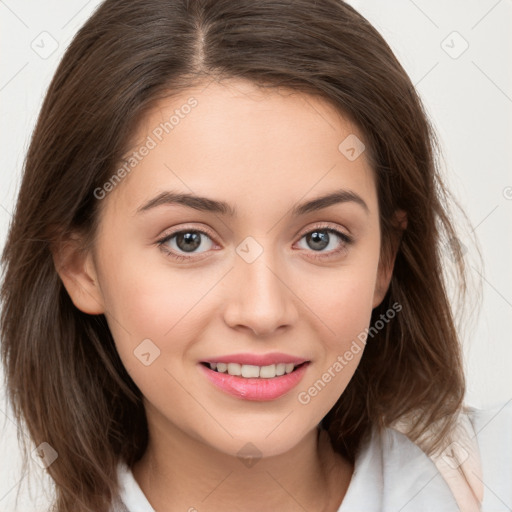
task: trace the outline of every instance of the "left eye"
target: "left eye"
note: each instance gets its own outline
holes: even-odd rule
[[[339,248],[340,244],[339,240],[342,240],[341,245],[346,245],[350,243],[351,239],[343,233],[331,228],[318,228],[303,235],[301,241],[305,239],[309,247],[301,247],[307,249],[311,249],[315,252],[319,252],[321,251],[326,252],[335,251]],[[324,249],[329,249],[325,251]]]

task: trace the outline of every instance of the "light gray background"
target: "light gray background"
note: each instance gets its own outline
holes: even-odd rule
[[[489,406],[512,399],[512,273],[510,263],[512,259],[512,122],[512,0],[391,0],[352,0],[351,4],[370,20],[389,43],[419,91],[443,144],[446,180],[471,221],[473,233],[479,241],[484,261],[484,269],[479,269],[470,237],[461,234],[460,239],[467,247],[467,258],[474,278],[483,277],[483,300],[478,312],[463,329],[465,360],[468,382],[467,403],[479,407]],[[96,0],[62,0],[28,1],[0,0],[0,39],[3,50],[0,66],[0,134],[3,147],[0,156],[0,248],[4,242],[13,207],[24,157],[43,97],[59,61],[73,36],[100,2]],[[14,511],[14,500],[19,479],[19,452],[16,441],[17,430],[11,419],[12,415],[2,398],[0,402],[0,511]],[[35,510],[24,487],[18,510]],[[33,463],[35,481],[48,482],[42,470]],[[36,485],[34,493],[40,506],[48,502]]]

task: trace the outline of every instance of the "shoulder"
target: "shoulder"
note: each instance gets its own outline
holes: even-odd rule
[[[403,512],[418,512],[435,510],[440,512],[508,510],[512,502],[512,489],[510,485],[512,478],[512,400],[491,408],[481,409],[473,407],[465,407],[460,415],[459,422],[460,428],[453,439],[446,439],[446,449],[435,457],[430,457],[398,428],[374,429],[362,445],[356,458],[354,474],[339,512],[353,512],[363,510],[370,512],[399,510]]]
[[[148,501],[135,479],[131,470],[125,463],[121,462],[118,465],[117,473],[119,486],[119,495],[116,500],[112,505],[110,512],[155,512]]]
[[[508,510],[512,509],[512,399],[506,401],[487,408],[466,407],[466,413],[474,429],[474,434],[480,457],[483,492],[482,511]]]
[[[383,511],[418,512],[456,512],[458,508],[449,487],[441,476],[434,462],[415,444],[408,439],[406,435],[392,428],[386,428],[380,432],[374,427],[369,437],[361,447],[356,457],[353,476],[339,512],[379,512]]]

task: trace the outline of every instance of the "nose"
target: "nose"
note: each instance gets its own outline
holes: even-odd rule
[[[271,335],[279,329],[289,328],[296,323],[298,316],[296,304],[298,299],[293,289],[287,281],[285,273],[281,267],[277,268],[275,260],[271,256],[271,251],[265,251],[252,263],[245,262],[243,258],[236,256],[235,261],[235,268],[230,277],[230,285],[226,291],[227,297],[224,313],[224,321],[230,327],[239,330],[249,330],[257,336],[262,337]]]

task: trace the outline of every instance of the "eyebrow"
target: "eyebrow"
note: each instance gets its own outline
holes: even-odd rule
[[[188,193],[181,193],[170,191],[164,191],[138,208],[136,212],[138,214],[155,208],[162,205],[169,205],[176,204],[185,206],[196,210],[218,214],[235,218],[237,213],[234,207],[223,201],[215,200],[210,198],[198,196]],[[357,194],[349,190],[342,189],[297,205],[292,208],[292,216],[298,216],[302,215],[326,208],[335,204],[352,202],[359,205],[369,214],[369,209],[365,201]]]

